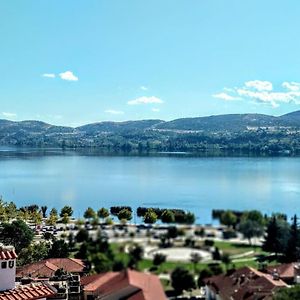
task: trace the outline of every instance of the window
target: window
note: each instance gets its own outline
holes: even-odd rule
[[[14,266],[14,261],[12,260],[10,261],[9,262],[9,268],[13,268]]]
[[[7,262],[5,261],[1,263],[1,267],[2,269],[6,269],[7,267]]]

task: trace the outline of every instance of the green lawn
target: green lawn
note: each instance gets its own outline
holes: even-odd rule
[[[251,251],[255,251],[255,255],[261,255],[268,254],[262,251],[261,247],[256,246],[252,246],[245,244],[236,244],[228,242],[222,242],[216,241],[215,246],[226,253],[233,255],[240,254]],[[195,271],[195,265],[189,262],[166,262],[157,267],[157,269],[152,272],[156,274],[167,273],[171,273],[176,267],[180,266],[185,268],[191,271]],[[121,260],[126,264],[129,260],[129,255],[123,251],[124,244],[111,243],[111,247],[114,253],[115,253],[116,259]],[[232,267],[239,268],[247,266],[258,268],[259,263],[252,259],[251,255],[248,260],[246,257],[244,261],[231,263],[228,267]],[[152,260],[147,259],[143,259],[138,265],[139,270],[150,270],[153,266]],[[196,273],[208,267],[208,263],[201,263],[201,262],[196,265]],[[220,264],[225,271],[226,266],[223,264]]]
[[[219,241],[215,241],[214,245],[224,252],[224,253],[228,253],[230,255],[236,255],[245,253],[250,251],[254,251],[256,255],[257,254],[262,254],[264,253],[261,248],[262,247],[257,246],[253,246],[248,244],[239,244],[228,242]]]

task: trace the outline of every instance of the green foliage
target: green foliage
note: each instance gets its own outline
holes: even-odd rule
[[[248,211],[242,214],[241,220],[238,226],[239,231],[244,235],[244,237],[248,239],[250,244],[251,244],[251,239],[254,237],[259,237],[263,235],[264,231],[265,220],[263,216],[260,212],[256,210],[251,210],[253,211]]]
[[[132,212],[129,210],[125,208],[121,210],[118,214],[118,218],[119,220],[123,220],[130,221],[132,218]]]
[[[1,229],[0,230],[0,240],[3,244],[8,245],[13,245],[15,248],[17,253],[18,253],[24,248],[28,247],[31,243],[33,239],[34,235],[33,231],[28,227],[24,221],[20,220],[16,220],[11,223],[5,223],[3,224]]]
[[[60,218],[61,217],[63,218],[66,214],[69,218],[70,217],[73,215],[73,210],[71,206],[64,206],[61,210],[60,214]]]
[[[214,240],[211,240],[208,239],[204,240],[204,245],[208,247],[210,247],[214,246],[214,242],[215,244]]]
[[[227,226],[235,226],[237,222],[237,217],[232,211],[228,210],[226,211],[221,214],[220,223]]]
[[[154,224],[157,220],[157,216],[155,212],[151,209],[150,209],[145,213],[144,218],[144,220],[143,218],[144,223],[149,224]]]
[[[215,249],[213,253],[212,252],[213,260],[221,260],[221,255],[218,247],[215,247]]]
[[[123,210],[127,210],[131,212],[132,214],[132,208],[129,206],[112,206],[114,207],[110,207],[110,213],[115,216],[119,216],[117,215]]]
[[[42,214],[40,212],[36,211],[34,212],[33,212],[31,217],[33,222],[35,223],[33,224],[40,225],[42,222]]]
[[[29,264],[40,261],[47,258],[49,254],[49,250],[50,248],[49,243],[44,242],[40,242],[38,243],[29,245],[27,248],[23,248],[20,253],[19,252],[17,263],[18,261],[18,265],[22,266],[28,264]]]
[[[131,268],[137,268],[138,262],[142,260],[144,252],[144,250],[141,246],[137,244],[138,245],[131,246],[129,250],[129,254],[130,258],[129,265]]]
[[[170,227],[169,226],[167,233],[167,238],[169,239],[173,239],[177,238],[178,234],[179,236],[178,228],[174,226]]]
[[[171,210],[164,210],[161,215],[161,221],[164,223],[174,223],[175,221],[175,216],[173,211]]]
[[[53,226],[57,223],[58,219],[58,218],[57,214],[51,213],[50,214],[48,218],[47,217],[46,224],[52,226]]]
[[[44,219],[45,218],[47,217],[46,213],[48,208],[47,206],[41,206],[41,211]]]
[[[63,240],[55,240],[52,245],[52,246],[49,251],[48,256],[50,258],[65,258],[69,256],[69,247],[67,243]]]
[[[68,224],[70,222],[70,218],[68,214],[66,213],[65,213],[62,218],[61,221],[63,224]]]
[[[296,285],[290,288],[278,289],[276,293],[273,297],[274,300],[291,300],[300,299],[300,285]]]
[[[171,274],[171,278],[172,286],[176,293],[181,294],[184,290],[189,291],[195,288],[196,286],[194,278],[192,274],[187,270],[183,268],[179,267],[177,267]]]
[[[104,219],[109,217],[109,213],[108,209],[107,209],[103,207],[102,208],[98,210],[97,214],[100,219]]]
[[[279,217],[273,216],[269,221],[267,225],[266,232],[265,240],[263,246],[263,250],[266,251],[271,252],[275,252],[276,256],[279,253],[284,253],[287,247],[288,242],[290,234],[290,230],[289,225],[285,220]]]
[[[161,253],[156,253],[153,258],[153,265],[158,266],[165,262],[166,260],[166,255],[165,255]]]
[[[98,252],[91,255],[90,259],[93,264],[94,268],[94,270],[96,273],[100,273],[107,272],[111,270],[113,266],[113,262],[109,259],[107,255],[103,253]]]
[[[199,288],[205,286],[205,284],[204,279],[208,278],[212,276],[213,276],[213,272],[210,269],[206,268],[202,270],[201,270],[198,277],[197,283]]]
[[[88,219],[92,219],[96,217],[96,214],[94,210],[90,207],[88,207],[84,213],[84,218]]]
[[[185,216],[185,218],[184,223],[187,224],[191,225],[195,223],[195,215],[193,213],[189,212],[187,212]]]
[[[299,228],[297,222],[297,218],[296,214],[293,218],[292,225],[291,223],[290,229],[290,233],[285,253],[286,261],[290,262],[294,262],[299,260],[300,256],[300,233]]]
[[[50,212],[50,215],[58,216],[58,212],[56,208],[52,208]]]
[[[77,234],[75,238],[76,240],[76,242],[80,243],[88,241],[89,237],[89,234],[87,230],[85,229],[80,229]]]

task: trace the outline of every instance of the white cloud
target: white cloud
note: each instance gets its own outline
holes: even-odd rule
[[[133,100],[128,101],[127,104],[130,105],[148,104],[161,104],[165,102],[159,98],[154,96],[146,97],[148,96],[144,96]]]
[[[65,71],[67,72],[63,72],[59,74],[60,78],[64,80],[71,81],[78,81],[78,77],[74,75],[72,71]]]
[[[108,109],[104,111],[106,113],[116,115],[121,115],[125,113],[122,111],[110,109]]]
[[[220,92],[222,93],[218,93],[213,95],[211,95],[215,98],[221,99],[227,101],[232,101],[237,100],[240,98],[238,97],[232,96],[224,92]]]
[[[291,91],[295,92],[300,90],[300,83],[294,82],[284,82],[283,81],[282,86],[285,88],[290,91]]]
[[[140,86],[140,89],[144,91],[147,91],[148,89],[148,87],[144,86]]]
[[[45,73],[41,75],[43,76],[42,77],[50,78],[54,78],[57,76],[53,73]]]
[[[251,81],[245,82],[245,87],[252,88],[253,88],[259,91],[271,91],[273,90],[273,86],[271,82],[267,81],[253,80],[255,81]]]
[[[160,109],[158,108],[152,108],[152,111],[155,112],[160,112]]]
[[[300,104],[300,83],[294,82],[283,82],[279,89],[274,89],[272,82],[266,81],[255,80],[253,81],[246,81],[242,87],[227,88],[223,89],[231,94],[222,92],[211,96],[227,101],[239,99],[247,99],[251,102],[261,103],[270,105],[273,107],[277,107],[283,103],[289,103]]]
[[[17,114],[9,112],[2,112],[2,115],[7,118],[16,118],[17,116]]]

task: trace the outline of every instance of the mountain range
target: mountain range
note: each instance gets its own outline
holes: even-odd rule
[[[154,148],[159,148],[156,150],[169,150],[170,143],[175,145],[175,150],[182,150],[180,146],[176,147],[176,143],[186,144],[188,145],[193,144],[193,148],[198,145],[203,146],[203,143],[210,146],[223,144],[223,142],[240,144],[248,139],[253,145],[262,142],[261,136],[267,136],[271,139],[278,135],[282,138],[298,137],[300,130],[300,110],[277,117],[269,115],[259,114],[231,114],[202,117],[176,119],[171,121],[165,121],[157,119],[151,120],[128,121],[122,122],[102,122],[84,125],[76,128],[63,126],[56,126],[39,121],[22,121],[18,122],[5,120],[0,120],[0,145],[54,146],[65,147],[100,147],[116,149],[127,147],[135,149]],[[234,141],[237,137],[239,141]],[[227,140],[221,142],[220,139]]]

